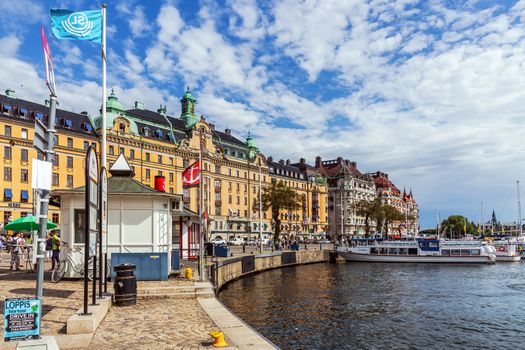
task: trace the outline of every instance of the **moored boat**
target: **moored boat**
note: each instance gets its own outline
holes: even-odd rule
[[[516,262],[521,260],[521,256],[516,243],[510,240],[503,240],[499,241],[494,241],[490,243],[493,245],[496,251],[495,254],[498,262],[502,261],[509,262]]]
[[[336,249],[337,253],[347,261],[376,262],[417,263],[494,263],[496,260],[495,248],[483,242],[472,240],[460,240],[428,239],[418,238],[411,240],[386,241],[381,239],[371,238],[352,238],[347,246],[341,246]]]

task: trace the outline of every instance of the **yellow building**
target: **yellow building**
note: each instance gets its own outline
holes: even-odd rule
[[[280,214],[282,235],[289,237],[310,238],[313,236],[324,236],[327,229],[327,190],[326,181],[313,166],[308,165],[305,159],[301,158],[299,163],[291,163],[290,160],[274,162],[272,157],[268,157],[268,165],[270,176],[278,181],[282,181],[287,186],[295,190],[298,195],[299,201],[299,207],[295,210],[282,210]]]
[[[42,158],[33,147],[35,117],[47,123],[49,106],[39,104],[16,98],[13,90],[7,89],[5,95],[0,95],[1,112],[0,117],[0,137],[2,176],[0,186],[2,197],[0,203],[0,218],[6,223],[17,218],[33,214],[35,197],[31,185],[32,170],[31,165],[33,158]],[[90,144],[98,144],[98,138],[87,114],[78,114],[58,109],[56,115],[55,159],[52,169],[52,188],[74,188],[84,184],[84,161],[86,150]],[[59,211],[57,207],[50,205],[49,219],[60,224]]]
[[[169,116],[164,105],[154,111],[146,109],[144,103],[137,101],[132,109],[124,109],[113,90],[107,100],[107,169],[122,152],[134,170],[134,178],[149,186],[155,187],[155,176],[165,177],[165,191],[183,195],[184,204],[193,212],[198,212],[199,188],[182,188],[182,171],[199,158],[202,149],[203,210],[206,214],[206,230],[209,239],[240,237],[245,240],[257,238],[262,230],[262,238],[270,238],[272,230],[271,212],[267,211],[260,214],[254,204],[259,195],[260,189],[270,185],[272,176],[281,179],[289,186],[297,190],[303,199],[300,208],[293,213],[283,213],[283,232],[290,234],[316,233],[325,231],[327,219],[326,208],[326,184],[304,160],[293,166],[293,174],[273,172],[278,168],[261,153],[250,134],[244,142],[232,135],[231,130],[219,131],[203,117],[196,114],[196,100],[188,90],[181,100],[181,117]],[[8,91],[5,96],[0,96],[2,114],[0,120],[0,142],[4,148],[3,153],[4,180],[1,187],[5,195],[0,205],[4,221],[32,213],[31,172],[31,159],[37,157],[37,151],[32,147],[34,118],[40,118],[45,122],[49,107],[14,98],[14,92]],[[98,149],[98,136],[102,127],[100,115],[92,123],[86,113],[79,114],[57,110],[57,142],[55,149],[57,156],[53,169],[53,189],[78,187],[84,185],[84,165],[85,151],[90,144],[95,143]],[[50,205],[50,219],[59,222],[58,209]],[[180,227],[174,227],[175,234],[180,231]],[[174,221],[174,226],[181,225]]]

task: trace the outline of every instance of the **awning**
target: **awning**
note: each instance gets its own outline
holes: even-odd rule
[[[6,189],[8,188],[4,189],[4,197],[7,198],[12,198],[12,190],[10,189]]]
[[[29,199],[29,195],[27,190],[21,190],[21,199],[26,200],[28,200]]]

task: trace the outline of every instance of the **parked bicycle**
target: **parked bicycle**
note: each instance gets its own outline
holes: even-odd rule
[[[62,255],[59,263],[52,272],[51,277],[51,281],[54,283],[58,283],[63,277],[68,269],[69,267],[77,274],[82,278],[84,277],[84,260],[78,263],[74,261],[74,253],[79,253],[83,258],[83,250],[78,247],[70,248],[67,242],[62,241],[62,246],[67,249],[67,253]],[[93,278],[93,260],[97,256],[90,256],[88,263],[88,272],[87,277],[91,282]],[[106,273],[109,273],[111,267],[108,261],[106,269]]]

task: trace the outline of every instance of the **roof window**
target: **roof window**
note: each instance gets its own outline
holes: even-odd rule
[[[3,104],[2,110],[4,112],[2,113],[9,114],[12,109],[12,106],[8,104]]]
[[[72,126],[72,121],[69,119],[65,119],[64,122],[64,126],[67,128],[71,128]]]

